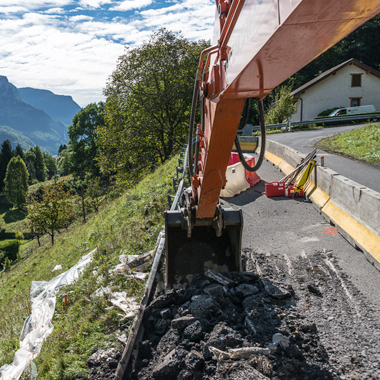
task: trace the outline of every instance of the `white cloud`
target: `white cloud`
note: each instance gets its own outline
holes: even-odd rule
[[[128,18],[128,14],[109,19],[114,13],[107,13],[107,7],[102,8],[104,4],[110,4],[112,0],[18,0],[17,5],[23,9],[23,14],[0,15],[0,75],[4,75],[18,87],[31,87],[48,89],[58,94],[70,95],[82,106],[103,99],[102,92],[107,79],[115,68],[119,56],[123,54],[125,45],[135,47],[148,40],[155,30],[164,27],[175,32],[182,31],[185,37],[195,40],[202,38],[208,39],[212,38],[212,28],[215,5],[212,0],[189,0],[167,3],[165,8],[155,9],[141,8],[148,7],[153,0],[119,1],[116,6],[129,8],[133,2],[134,15]],[[15,7],[16,0],[0,0],[2,6]],[[81,11],[77,8],[67,10],[64,5],[81,6]],[[104,9],[104,13],[100,13],[98,9]],[[92,13],[92,9],[98,7],[96,11]]]
[[[58,8],[58,7],[56,8],[52,8],[48,9],[45,11],[43,12],[46,14],[63,14],[65,12],[63,8]]]
[[[27,11],[27,9],[23,7],[19,6],[4,6],[0,5],[0,14],[5,14],[20,13]]]
[[[4,6],[18,6],[23,7],[30,10],[35,9],[41,8],[56,7],[60,7],[71,4],[74,0],[1,0],[1,5]]]
[[[140,9],[148,6],[152,4],[153,0],[124,0],[118,5],[111,8],[110,9],[110,10],[115,11],[126,11],[134,9]]]
[[[122,45],[102,38],[96,38],[90,34],[78,32],[59,30],[54,23],[43,23],[44,18],[37,18],[35,14],[27,14],[28,25],[24,26],[25,20],[0,20],[0,30],[5,42],[0,45],[0,74],[8,77],[10,81],[18,87],[31,87],[48,89],[58,94],[70,94],[82,107],[90,102],[102,100],[102,91],[105,86],[106,81],[115,66],[118,57],[122,54],[124,49]],[[34,26],[28,23],[32,19],[36,20]]]
[[[156,17],[160,16],[173,12],[183,11],[184,7],[183,4],[176,3],[175,5],[163,8],[155,9],[150,9],[142,11],[139,13],[145,17]]]
[[[56,15],[45,14],[33,12],[23,14],[22,19],[19,19],[21,27],[25,27],[39,25],[48,27],[53,25],[56,26],[58,25],[60,16]]]
[[[79,3],[79,5],[85,8],[90,8],[95,9],[99,8],[103,5],[108,4],[110,4],[114,1],[110,0],[80,0]]]
[[[210,0],[196,1],[198,0],[185,0],[164,8],[156,9],[152,9],[141,11],[140,14],[143,18],[142,24],[144,24],[152,30],[163,27],[176,32],[182,31],[185,37],[193,40],[206,39],[212,39],[212,35],[215,10],[215,3]]]
[[[93,17],[84,15],[79,15],[75,16],[72,16],[70,17],[70,21],[75,22],[88,21],[92,21],[93,19]]]

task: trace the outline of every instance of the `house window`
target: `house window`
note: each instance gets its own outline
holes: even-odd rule
[[[361,87],[361,82],[362,74],[351,74],[351,87]]]
[[[350,106],[352,107],[356,107],[361,105],[361,98],[350,98]]]

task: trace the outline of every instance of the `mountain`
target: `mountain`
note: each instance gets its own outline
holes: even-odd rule
[[[61,122],[67,126],[71,125],[73,117],[80,111],[81,107],[73,100],[71,96],[57,95],[48,90],[43,90],[26,87],[18,89],[20,95],[23,100],[31,105],[44,111],[54,119]]]
[[[68,96],[62,96],[56,95],[49,91],[32,89],[27,88],[19,90],[12,84],[8,80],[6,76],[0,76],[0,143],[4,135],[8,137],[14,148],[18,142],[22,141],[21,146],[38,145],[43,149],[53,154],[57,154],[60,145],[68,142],[67,128],[75,114],[81,108]],[[45,98],[46,104],[43,103]]]
[[[35,145],[32,140],[27,137],[21,132],[14,129],[10,127],[0,125],[0,143],[8,139],[11,143],[12,146],[14,147],[20,144],[21,148],[25,151],[34,146]]]

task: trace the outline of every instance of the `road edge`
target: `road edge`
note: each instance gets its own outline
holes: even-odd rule
[[[380,194],[341,175],[328,168],[318,164],[305,186],[305,194],[320,214],[328,221],[335,226],[342,236],[352,245],[363,252],[368,261],[380,271]],[[305,155],[285,145],[269,140],[265,156],[266,160],[279,168],[285,175],[292,171],[301,161]]]

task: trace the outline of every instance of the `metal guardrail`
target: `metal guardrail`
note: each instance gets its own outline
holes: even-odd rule
[[[293,122],[289,123],[271,124],[266,125],[266,129],[273,129],[292,126],[306,125],[315,124],[323,124],[333,122],[343,122],[348,121],[365,120],[380,119],[380,113],[373,113],[375,114],[362,115],[340,116],[330,117],[311,120],[307,121]],[[260,130],[260,126],[253,126],[253,131]]]

